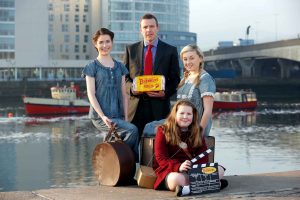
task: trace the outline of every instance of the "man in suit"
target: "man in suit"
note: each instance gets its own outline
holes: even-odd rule
[[[141,18],[140,25],[140,31],[143,37],[143,40],[126,47],[125,59],[124,63],[129,71],[128,80],[131,81],[137,76],[146,75],[145,70],[149,75],[149,69],[145,69],[145,62],[147,63],[146,55],[148,50],[148,46],[151,45],[152,69],[150,70],[150,74],[155,75],[163,75],[165,78],[165,90],[156,92],[145,92],[143,93],[131,91],[131,95],[139,98],[137,109],[133,118],[132,123],[138,127],[140,135],[141,135],[145,125],[146,124],[152,121],[166,118],[170,111],[170,98],[176,91],[177,86],[180,80],[180,73],[178,55],[176,47],[170,45],[160,40],[157,35],[159,28],[157,18],[151,14],[146,14]]]

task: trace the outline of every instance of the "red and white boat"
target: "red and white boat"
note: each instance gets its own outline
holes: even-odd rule
[[[255,92],[248,90],[220,90],[215,93],[214,103],[213,108],[214,111],[223,110],[252,110],[256,108],[257,106],[257,100]]]
[[[87,114],[89,111],[89,107],[90,105],[88,101],[84,99],[80,99],[80,95],[79,86],[75,86],[72,82],[70,87],[65,87],[67,86],[61,87],[57,86],[55,87],[51,87],[51,94],[52,98],[44,98],[28,97],[24,96],[23,99],[26,115],[57,115],[80,114]]]

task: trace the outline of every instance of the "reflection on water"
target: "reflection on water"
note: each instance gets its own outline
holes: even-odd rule
[[[1,161],[0,170],[0,191],[23,190],[29,190],[41,188],[58,187],[70,187],[84,185],[96,184],[92,170],[91,159],[93,150],[97,143],[103,141],[103,135],[98,132],[91,124],[86,115],[82,117],[60,117],[48,119],[44,118],[15,117],[13,118],[0,118],[0,157]]]
[[[0,104],[0,191],[27,190],[55,187],[75,187],[85,185],[97,185],[92,170],[92,152],[97,143],[103,140],[103,135],[94,128],[87,116],[80,116],[45,118],[26,117],[22,106],[10,107]],[[280,103],[262,103],[255,112],[231,112],[215,113],[211,134],[216,138],[216,161],[223,164],[227,169],[227,175],[242,174],[250,174],[264,172],[270,172],[300,169],[300,158],[299,154],[300,146],[300,104]],[[6,117],[8,112],[13,112],[15,117],[11,118]]]
[[[233,175],[238,174],[249,174],[282,171],[300,169],[300,122],[300,108],[299,104],[295,104],[293,108],[286,108],[282,103],[283,107],[268,109],[264,108],[253,112],[232,112],[215,114],[211,133],[216,139],[216,161],[223,164],[228,168],[227,174]]]

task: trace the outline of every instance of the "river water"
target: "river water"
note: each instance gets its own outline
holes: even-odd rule
[[[94,147],[103,140],[104,135],[97,131],[86,116],[76,116],[43,118],[27,117],[24,113],[23,104],[18,100],[2,100],[0,102],[0,191],[33,190],[45,188],[68,187],[78,187],[86,185],[96,185],[97,183],[93,175],[91,158]],[[250,112],[239,111],[214,113],[213,126],[211,133],[216,139],[215,161],[225,166],[227,175],[237,175],[294,170],[300,170],[300,99],[290,100],[277,100],[260,101],[256,111]],[[7,117],[9,113],[13,113],[13,117]]]

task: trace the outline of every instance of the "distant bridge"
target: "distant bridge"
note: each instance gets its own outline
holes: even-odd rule
[[[243,78],[277,78],[281,79],[294,78],[300,78],[300,39],[293,39],[252,45],[248,46],[240,46],[230,47],[214,50],[204,52],[205,58],[205,68],[213,74],[222,78],[234,78],[238,77]]]

